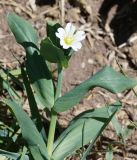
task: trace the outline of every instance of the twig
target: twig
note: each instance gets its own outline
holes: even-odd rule
[[[0,35],[0,40],[6,38],[6,37],[10,37],[12,35]]]
[[[118,48],[122,48],[134,42],[135,41],[137,41],[137,35],[133,37],[132,37],[126,42],[122,44],[119,46],[118,47]]]
[[[43,16],[44,15],[50,13],[48,12],[52,12],[57,9],[58,9],[58,6],[56,6],[51,8],[50,8],[40,13],[39,16],[36,17],[36,19],[37,19]]]
[[[119,53],[119,56],[123,57],[121,58],[126,58],[126,56],[119,50],[117,50],[119,49],[115,47],[108,42],[109,41],[104,40],[104,42],[109,48],[110,46],[110,49],[114,50],[118,55]]]
[[[50,13],[48,12],[52,12],[57,9],[58,9],[58,6],[57,6],[50,8],[46,10],[45,10],[38,15],[32,20],[35,21],[43,17],[44,15]]]
[[[64,8],[65,4],[65,0],[61,0],[61,24],[64,25],[65,17],[65,6]]]
[[[126,58],[126,56],[119,50],[117,49],[119,48],[117,48],[112,45],[106,40],[104,40],[99,36],[94,33],[91,29],[85,28],[84,30],[88,32],[97,40],[103,40],[105,44],[111,49],[114,50],[118,55],[119,53],[119,56],[123,57],[121,58]]]
[[[28,7],[29,5],[34,13],[37,9],[35,2],[37,0],[29,0],[28,3]]]
[[[37,16],[33,14],[24,7],[21,5],[12,0],[5,0],[7,1],[0,0],[0,4],[3,5],[10,5],[16,7],[17,7],[27,14],[30,18],[34,19],[34,18]]]

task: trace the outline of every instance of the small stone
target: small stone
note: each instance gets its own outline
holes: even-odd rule
[[[90,64],[94,64],[94,63],[93,59],[88,59],[88,63]]]
[[[15,11],[17,14],[21,14],[21,9],[17,7],[16,6]]]
[[[83,68],[84,69],[86,65],[85,66],[85,62],[82,62],[81,64],[81,68]]]

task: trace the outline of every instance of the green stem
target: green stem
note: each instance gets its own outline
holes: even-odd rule
[[[53,149],[53,145],[55,133],[56,124],[57,118],[57,113],[52,110],[51,113],[51,118],[49,131],[47,144],[47,148],[49,156],[51,157]]]
[[[48,137],[47,146],[48,153],[51,158],[53,150],[53,145],[54,141],[55,133],[57,118],[57,114],[52,108],[51,113],[51,119],[50,124]],[[60,65],[58,65],[58,80],[56,89],[55,100],[59,97],[61,93],[62,81],[62,67],[61,69]]]
[[[62,80],[62,68],[59,64],[58,66],[58,80],[56,90],[55,100],[56,102],[57,98],[61,96]]]

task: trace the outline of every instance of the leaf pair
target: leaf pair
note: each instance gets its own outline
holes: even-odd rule
[[[89,151],[92,149],[93,145],[97,139],[104,129],[108,124],[111,120],[115,113],[120,109],[121,105],[120,103],[115,103],[115,104],[97,109],[93,109],[80,114],[76,117],[72,121],[69,126],[60,136],[55,143],[54,147],[53,156],[55,159],[56,160],[60,160],[70,155],[75,151],[86,144],[90,143],[92,146]],[[88,153],[85,152],[85,155],[83,155],[83,160],[87,155]]]

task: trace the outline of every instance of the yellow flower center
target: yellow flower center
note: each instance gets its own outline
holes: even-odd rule
[[[67,45],[71,45],[74,41],[74,39],[72,35],[69,35],[65,37],[64,40]]]

